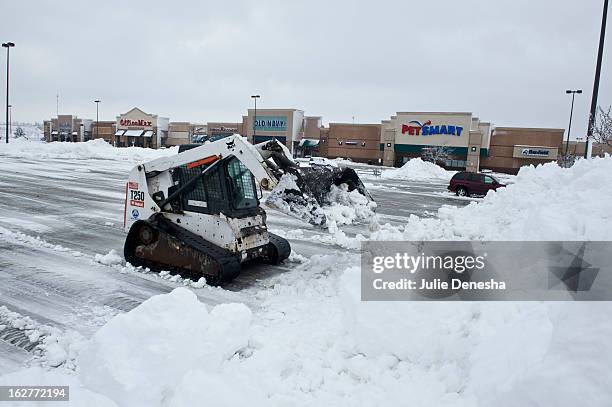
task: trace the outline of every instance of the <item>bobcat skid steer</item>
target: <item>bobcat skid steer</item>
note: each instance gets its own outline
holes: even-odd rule
[[[369,201],[374,201],[357,174],[352,168],[327,165],[322,165],[318,163],[301,164],[293,160],[290,152],[285,145],[273,139],[252,146],[258,155],[257,160],[266,172],[253,171],[262,188],[273,191],[265,201],[266,205],[306,221],[316,226],[325,226],[327,219],[322,207],[329,204],[327,197],[333,185],[339,186],[344,184],[349,192],[356,190]],[[202,146],[197,144],[180,145],[179,152],[185,151]]]
[[[266,225],[266,214],[259,204],[261,187],[268,189],[276,185],[277,177],[256,148],[241,137],[236,135],[202,145],[169,157],[164,157],[139,165],[132,169],[125,187],[126,194],[124,220],[124,228],[127,233],[124,249],[125,260],[135,266],[147,267],[156,271],[166,270],[194,280],[204,277],[209,284],[216,285],[228,282],[239,274],[243,263],[257,259],[272,264],[277,264],[288,258],[291,248],[286,240],[269,232]]]

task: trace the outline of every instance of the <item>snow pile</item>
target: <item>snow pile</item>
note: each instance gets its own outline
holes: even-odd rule
[[[136,147],[115,148],[103,139],[97,139],[85,142],[58,142],[44,143],[22,139],[17,139],[8,144],[2,144],[0,147],[0,155],[28,158],[78,159],[104,159],[134,162],[139,162],[146,161],[165,156],[174,155],[178,153],[178,149],[176,147],[158,150]]]
[[[169,294],[154,297],[128,313],[114,318],[81,350],[75,392],[83,391],[81,386],[110,398],[119,406],[155,406],[225,405],[278,406],[363,405],[475,406],[576,405],[605,406],[612,396],[610,387],[612,354],[607,342],[612,335],[612,325],[609,320],[611,306],[573,303],[366,303],[360,301],[360,268],[351,266],[343,275],[337,272],[337,264],[358,264],[358,256],[340,254],[314,257],[296,267],[296,273],[281,274],[272,288],[258,293],[262,303],[260,314],[253,316],[245,306],[236,304],[216,306],[210,313],[188,290],[180,288]]]
[[[612,200],[612,189],[607,186],[612,184],[612,157],[578,161],[572,168],[561,168],[555,162],[535,167],[522,167],[513,184],[494,192],[490,192],[481,202],[474,202],[463,208],[445,207],[439,209],[437,218],[419,218],[412,215],[403,230],[386,225],[370,236],[372,240],[566,240],[611,240],[612,214],[609,207]]]
[[[332,221],[339,225],[349,224],[371,220],[375,216],[376,202],[370,201],[356,189],[348,193],[348,187],[345,183],[339,186],[332,185],[329,193],[327,194],[326,199],[329,205],[324,207],[323,209],[327,218],[328,222]]]
[[[563,303],[513,302],[484,303],[360,302],[360,269],[355,267],[346,271],[342,278],[341,291],[344,326],[353,345],[353,353],[363,355],[363,364],[372,376],[380,364],[388,361],[390,368],[374,381],[381,387],[388,387],[390,400],[384,405],[392,405],[393,394],[406,405],[444,405],[509,406],[544,405],[567,406],[580,405],[605,406],[612,397],[612,390],[609,386],[612,374],[608,367],[612,361],[612,352],[608,344],[612,331],[609,315],[612,310],[611,304]]]
[[[416,158],[410,160],[400,168],[391,170],[382,171],[381,178],[386,179],[394,179],[414,181],[428,181],[433,179],[446,180],[450,180],[455,173],[454,171],[448,171],[433,163],[424,161],[420,158]]]
[[[192,381],[195,374],[205,375],[217,372],[223,364],[248,344],[247,335],[251,317],[250,309],[241,304],[226,304],[217,306],[209,313],[205,305],[199,302],[192,292],[184,288],[178,288],[169,294],[153,297],[128,313],[117,316],[95,334],[80,353],[78,375],[86,388],[111,396],[119,405],[140,406],[159,406],[165,400],[171,400],[183,380]],[[206,381],[201,381],[196,388],[199,393]],[[226,387],[235,381],[229,380]]]

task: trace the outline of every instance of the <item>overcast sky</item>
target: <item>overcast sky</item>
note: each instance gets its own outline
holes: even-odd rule
[[[95,119],[94,99],[101,98],[100,119],[113,120],[116,115],[134,107],[178,121],[238,121],[252,104],[250,94],[262,94],[258,106],[269,108],[299,108],[309,115],[322,115],[324,122],[350,122],[377,123],[398,111],[468,111],[499,126],[552,127],[567,128],[571,98],[564,93],[566,88],[583,88],[585,93],[577,97],[573,134],[584,134],[592,90],[603,0],[479,0],[257,1],[24,1],[2,1],[0,39],[17,43],[11,51],[11,84],[14,121],[41,121],[55,115],[57,92],[60,96],[60,112]],[[608,35],[599,100],[601,105],[612,105],[611,48],[612,38]],[[4,95],[6,56],[2,48],[0,74],[2,78],[0,94]]]

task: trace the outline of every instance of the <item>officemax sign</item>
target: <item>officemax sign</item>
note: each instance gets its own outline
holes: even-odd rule
[[[424,136],[445,135],[461,137],[463,131],[463,127],[449,124],[433,125],[430,119],[429,121],[422,123],[418,121],[411,121],[407,124],[402,124],[401,130],[402,134],[407,134],[410,136]]]

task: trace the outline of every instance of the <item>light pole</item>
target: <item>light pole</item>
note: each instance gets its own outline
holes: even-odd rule
[[[589,119],[586,142],[585,147],[584,158],[588,158],[589,142],[593,135],[593,128],[595,123],[597,104],[601,70],[604,49],[604,45],[608,7],[608,0],[604,0],[603,14],[602,21],[598,53],[595,77]]]
[[[97,139],[98,137],[98,131],[99,113],[99,102],[100,104],[101,100],[94,100],[94,101],[96,104],[96,120],[95,133],[95,137],[93,138]]]
[[[9,120],[8,124],[9,128],[9,133],[12,134],[12,105],[10,104],[8,105],[9,111]]]
[[[7,48],[7,68],[6,91],[6,143],[9,144],[9,131],[8,127],[9,117],[9,70],[10,64],[9,66],[10,54],[10,48],[15,46],[15,44],[11,42],[5,42],[7,43],[2,43],[2,47]]]
[[[566,162],[567,164],[567,159],[569,155],[569,142],[570,138],[572,121],[575,95],[578,94],[582,94],[582,89],[577,89],[579,90],[566,90],[566,94],[571,94],[572,98],[570,114],[568,131],[566,145],[565,152],[565,156]]]
[[[253,129],[253,144],[257,143],[256,142],[255,140],[256,132],[257,110],[257,99],[261,98],[260,97],[260,95],[258,94],[250,96],[254,99],[254,110]]]

